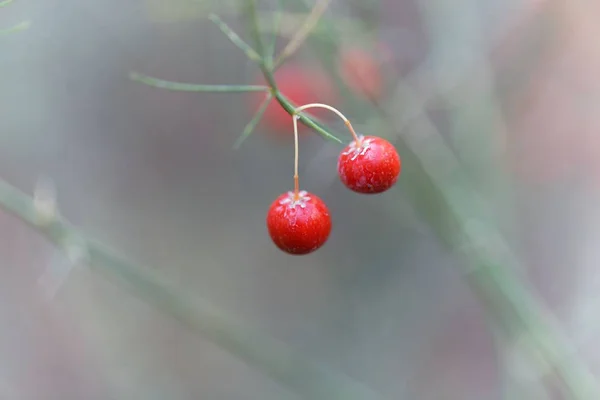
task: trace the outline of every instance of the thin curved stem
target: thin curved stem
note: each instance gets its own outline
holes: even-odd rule
[[[312,9],[310,13],[303,24],[276,59],[273,64],[273,68],[276,69],[299,48],[306,39],[316,25],[320,18],[324,13],[331,2],[331,0],[319,0]]]
[[[332,134],[317,121],[304,115],[299,114],[299,120],[305,125],[314,130],[324,138],[334,141],[338,143],[344,143],[338,137]],[[276,100],[287,113],[293,116],[295,114],[296,108],[294,104],[282,93],[278,90],[277,86],[272,86],[272,92]],[[265,77],[270,75],[272,78],[272,74],[267,70]],[[272,80],[275,85],[274,77]]]
[[[292,114],[294,134],[294,193],[295,199],[299,199],[299,151],[298,128],[298,119],[301,118],[300,112],[312,108],[322,108],[333,112],[342,119],[352,135],[356,143],[360,143],[360,139],[353,128],[349,120],[345,116],[345,115],[335,108],[326,104],[318,103],[310,103],[297,107]]]
[[[307,109],[314,108],[321,108],[326,109],[333,112],[341,118],[349,130],[355,141],[358,143],[360,142],[360,138],[355,131],[350,122],[340,111],[333,107],[325,104],[319,103],[310,103],[296,108],[294,115],[296,115],[301,112]]]
[[[293,115],[294,139],[294,193],[295,199],[299,199],[299,171],[298,173],[299,165],[299,151],[298,128],[298,115]]]

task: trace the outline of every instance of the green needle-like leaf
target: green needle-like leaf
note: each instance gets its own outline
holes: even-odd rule
[[[275,60],[273,64],[275,69],[294,53],[296,52],[310,34],[329,5],[332,0],[319,0],[313,7],[310,13],[306,18],[304,22],[286,46]]]
[[[339,399],[350,400],[374,400],[380,398],[371,389],[308,358],[303,354],[268,336],[264,332],[241,324],[208,303],[179,291],[161,277],[152,272],[152,268],[136,265],[101,243],[85,236],[59,215],[49,225],[39,226],[35,202],[31,198],[0,179],[0,208],[12,214],[45,236],[61,250],[68,254],[69,246],[75,238],[86,254],[86,264],[106,277],[138,297],[168,314],[203,337],[227,351],[308,399],[323,400]]]
[[[264,73],[267,67],[266,63],[264,42],[263,42],[259,27],[258,26],[258,21],[257,6],[256,1],[252,0],[248,0],[243,3],[243,7],[244,13],[248,16],[248,20],[250,23],[250,32],[258,53],[261,57],[261,60],[259,64]]]
[[[28,29],[31,25],[31,21],[24,21],[12,27],[4,29],[0,29],[0,36],[11,34],[16,32],[21,31]]]
[[[8,5],[14,1],[12,0],[2,0],[4,1],[0,1],[0,8]]]
[[[237,151],[243,143],[251,134],[255,128],[262,118],[262,117],[273,97],[270,92],[263,101],[252,119],[245,127],[241,135],[236,141],[233,146]]]
[[[238,34],[233,31],[230,27],[215,14],[213,13],[209,14],[209,19],[216,24],[225,35],[239,48],[245,53],[248,58],[258,63],[262,63],[262,59],[258,52],[240,38]]]
[[[305,112],[298,114],[299,120],[305,125],[313,129],[326,140],[330,140],[339,143],[343,143],[343,141],[336,136],[329,132],[329,130],[319,123],[315,121],[312,117],[308,117]],[[275,95],[278,101],[283,108],[291,115],[295,114],[296,106],[286,97],[280,92],[276,92]]]
[[[279,4],[279,8],[272,17],[273,21],[272,25],[271,40],[267,43],[266,50],[266,56],[270,63],[272,64],[276,49],[277,40],[279,33],[283,16],[283,12],[281,9],[281,4]]]
[[[150,86],[176,91],[195,92],[211,92],[234,93],[238,93],[264,91],[268,91],[270,89],[266,86],[254,85],[204,85],[192,84],[163,80],[140,74],[136,72],[132,72],[128,75],[132,80],[143,83]]]

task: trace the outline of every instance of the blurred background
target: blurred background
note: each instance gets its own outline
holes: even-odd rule
[[[293,187],[293,130],[275,102],[239,151],[231,148],[262,100],[254,94],[184,93],[153,88],[128,79],[131,70],[165,80],[203,84],[251,84],[263,81],[259,70],[206,16],[214,11],[250,43],[242,0],[18,0],[0,10],[0,28],[31,19],[31,29],[0,38],[0,177],[29,194],[42,176],[54,181],[61,213],[81,230],[149,268],[183,292],[208,301],[232,317],[373,388],[387,399],[551,399],[507,348],[499,348],[486,325],[486,313],[462,278],[459,256],[440,233],[440,211],[420,185],[425,179],[403,143],[409,142],[429,160],[428,167],[443,173],[445,156],[436,157],[436,149],[452,155],[525,268],[521,272],[552,311],[591,369],[600,373],[600,354],[593,345],[600,329],[596,310],[600,276],[595,268],[599,258],[600,112],[600,47],[597,40],[600,3],[574,0],[332,0],[310,37],[276,73],[282,92],[298,103],[326,102],[340,109],[361,133],[383,136],[397,145],[404,162],[398,185],[377,197],[352,195],[336,178],[336,160],[342,146],[305,129],[300,141],[300,185],[327,201],[335,225],[328,243],[312,255],[290,258],[271,243],[265,228],[266,211],[275,197]],[[165,314],[85,267],[76,268],[50,297],[39,284],[40,277],[67,262],[37,232],[8,214],[0,214],[0,256],[2,272],[0,296],[0,399],[300,399],[296,394],[185,328]],[[277,34],[276,49],[281,50],[304,21],[316,0],[260,1],[260,19],[265,41]],[[318,114],[348,142],[342,123],[329,114]],[[508,396],[515,379],[524,394]],[[278,11],[282,20],[276,33],[272,25]]]

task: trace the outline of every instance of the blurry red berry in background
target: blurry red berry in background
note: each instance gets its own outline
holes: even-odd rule
[[[376,55],[380,53],[384,54],[385,47],[381,44],[376,51],[370,51],[360,47],[355,47],[343,49],[339,54],[338,65],[339,73],[346,85],[357,95],[376,99],[380,97],[383,91],[383,83],[381,67],[381,63]]]
[[[275,78],[279,91],[295,105],[299,106],[310,103],[323,103],[335,106],[338,97],[334,86],[327,74],[317,68],[293,64],[285,64],[275,72]],[[292,118],[287,111],[283,109],[276,99],[273,99],[265,111],[261,124],[279,137],[293,138],[293,129]],[[257,110],[264,98],[264,93],[253,93],[252,100],[252,107],[253,111]],[[329,110],[310,110],[311,114],[324,119],[330,116]],[[298,123],[299,131],[305,131],[304,124]],[[260,78],[258,84],[265,84],[264,78]]]

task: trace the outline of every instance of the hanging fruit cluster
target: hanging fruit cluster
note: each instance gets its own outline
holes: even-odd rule
[[[337,169],[340,180],[349,189],[360,194],[377,194],[387,191],[397,182],[401,169],[401,160],[394,146],[381,137],[357,135],[348,119],[336,109],[325,104],[313,103],[298,107],[292,115],[295,141],[295,157],[294,190],[281,194],[271,205],[267,214],[267,226],[271,239],[278,248],[290,254],[299,255],[311,253],[323,246],[329,237],[332,225],[330,213],[325,203],[317,195],[299,189],[298,172],[298,113],[309,108],[320,108],[327,109],[335,113],[343,120],[353,137],[353,141],[343,149],[339,155]]]
[[[130,74],[131,79],[159,88],[177,91],[204,92],[255,93],[260,96],[252,96],[252,105],[257,108],[253,119],[247,124],[235,145],[237,148],[248,137],[264,116],[271,129],[280,132],[286,131],[292,121],[295,147],[294,168],[294,190],[285,192],[276,198],[268,210],[266,221],[268,232],[273,242],[280,250],[293,255],[309,254],[323,246],[331,233],[332,223],[329,211],[323,200],[316,195],[300,189],[298,173],[298,120],[325,138],[341,142],[312,118],[301,113],[306,109],[329,110],[342,119],[352,135],[352,140],[340,153],[337,165],[338,178],[351,191],[362,194],[378,194],[388,190],[397,182],[401,169],[401,159],[391,143],[381,137],[358,135],[347,118],[337,109],[322,102],[338,102],[335,90],[328,77],[315,70],[286,66],[277,70],[285,57],[290,55],[297,44],[301,42],[302,30],[299,37],[291,40],[289,44],[275,60],[272,55],[260,54],[246,43],[214,13],[208,16],[233,43],[243,51],[249,59],[257,63],[264,77],[264,84],[250,85],[197,85],[161,80],[134,72]],[[377,97],[382,92],[377,63],[365,59],[367,53],[356,51],[346,51],[341,53],[340,66],[343,79],[357,93]],[[305,104],[298,107],[292,103]],[[364,79],[370,76],[376,79]],[[317,97],[322,101],[317,104]]]

